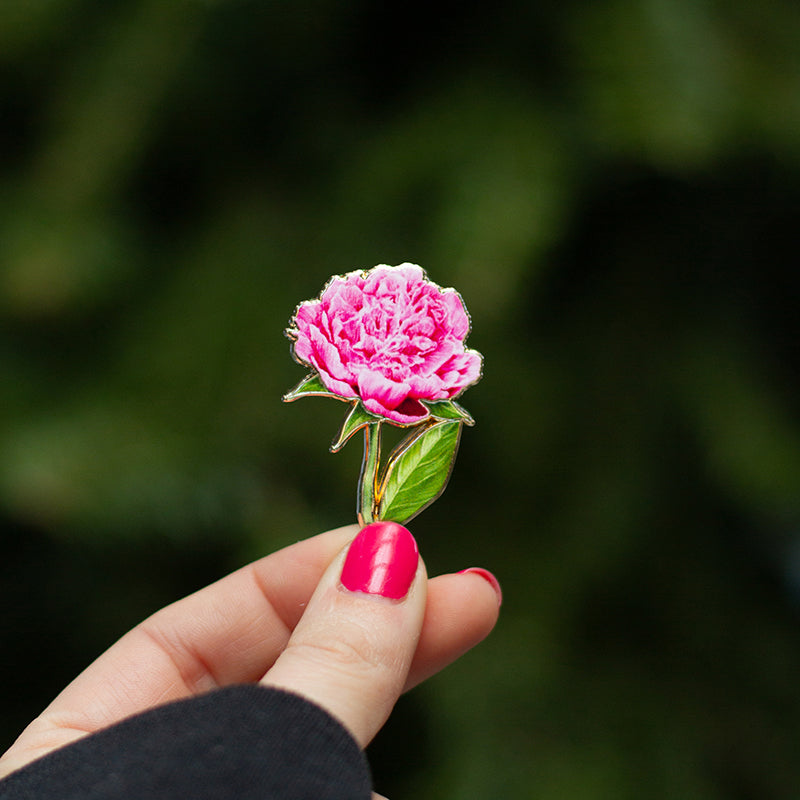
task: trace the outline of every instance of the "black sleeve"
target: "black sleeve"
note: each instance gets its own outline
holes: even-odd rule
[[[371,782],[365,756],[345,728],[321,708],[293,694],[257,686],[236,686],[150,710],[51,753],[0,781],[0,800],[183,800],[370,800]]]

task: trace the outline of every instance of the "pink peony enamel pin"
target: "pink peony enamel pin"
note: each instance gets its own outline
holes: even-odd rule
[[[476,383],[482,375],[482,355],[464,345],[471,323],[460,295],[452,288],[443,289],[428,280],[421,266],[405,263],[397,266],[379,265],[371,269],[332,277],[318,298],[299,304],[285,333],[291,339],[294,360],[314,370],[282,399],[289,402],[308,396],[323,396],[345,401],[351,406],[330,448],[335,453],[359,430],[364,430],[364,454],[357,501],[359,523],[363,525],[379,519],[407,523],[442,494],[452,470],[463,425],[474,425],[471,415],[454,400],[468,387]],[[381,430],[384,423],[409,430],[381,467]]]

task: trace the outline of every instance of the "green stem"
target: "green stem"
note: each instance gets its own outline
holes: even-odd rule
[[[368,424],[364,429],[364,455],[361,472],[358,496],[358,521],[361,526],[374,522],[377,510],[375,501],[376,497],[378,480],[378,471],[380,456],[381,422]]]

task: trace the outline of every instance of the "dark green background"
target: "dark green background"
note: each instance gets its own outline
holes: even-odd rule
[[[302,377],[282,332],[297,302],[316,295],[330,274],[408,260],[424,265],[435,282],[460,289],[474,320],[469,343],[485,354],[485,377],[462,398],[479,423],[465,432],[450,488],[412,524],[432,574],[481,563],[497,573],[505,590],[504,618],[485,645],[408,697],[372,749],[377,788],[393,799],[784,800],[800,797],[800,274],[800,6],[793,1],[599,0],[595,2],[385,3],[321,0],[299,3],[233,0],[2,0],[0,27],[0,750],[72,676],[141,617],[252,558],[324,529],[353,521],[360,445],[326,453],[345,407],[323,399],[282,405],[279,398]]]

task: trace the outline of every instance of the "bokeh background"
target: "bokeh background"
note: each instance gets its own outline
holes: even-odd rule
[[[360,445],[326,453],[344,406],[321,398],[283,405],[279,398],[302,377],[282,332],[297,302],[317,294],[329,275],[381,263],[420,262],[438,284],[459,288],[473,316],[470,344],[485,353],[485,377],[462,399],[479,423],[466,431],[450,488],[412,524],[432,573],[482,564],[497,572],[505,591],[504,616],[489,641],[405,699],[370,751],[378,789],[394,799],[533,798],[537,800],[786,800],[800,797],[800,274],[800,6],[791,0],[599,0],[589,3],[513,0],[385,4],[345,0],[3,0],[0,10],[0,750],[87,663],[145,615],[249,560],[307,535],[353,521]]]

